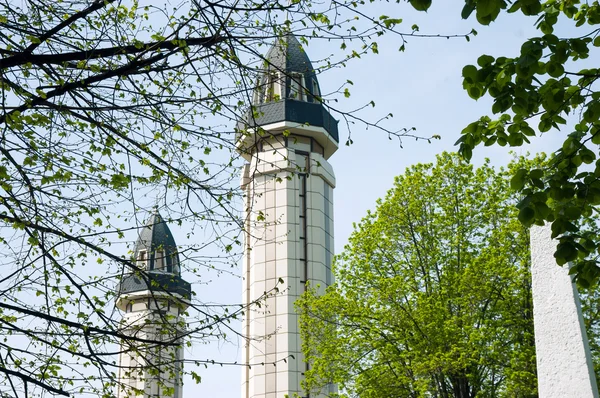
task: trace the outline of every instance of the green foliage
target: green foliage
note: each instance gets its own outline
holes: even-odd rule
[[[532,168],[543,165],[542,158],[532,161],[520,160],[507,170],[496,171],[486,164],[475,170],[456,154],[439,155],[436,164],[415,165],[398,178],[384,200],[379,200],[375,211],[367,215],[356,228],[342,254],[336,259],[334,271],[336,281],[321,298],[311,291],[297,304],[302,313],[301,329],[304,352],[311,364],[304,384],[309,391],[334,382],[349,396],[372,398],[436,396],[471,397],[536,397],[535,358],[529,266],[528,230],[516,220],[515,197],[510,190],[508,176],[518,168]]]
[[[553,236],[559,241],[555,256],[559,265],[574,262],[573,274],[580,286],[587,287],[597,282],[600,272],[596,257],[600,250],[600,239],[587,232],[582,231],[580,226],[582,219],[596,213],[600,200],[600,163],[597,158],[600,142],[600,94],[597,90],[600,71],[597,67],[587,67],[584,60],[598,56],[600,12],[599,2],[519,0],[510,3],[500,0],[467,0],[462,16],[466,18],[476,9],[478,22],[487,25],[498,17],[500,10],[537,17],[535,24],[540,36],[527,39],[517,54],[495,58],[487,55],[480,56],[476,65],[466,65],[463,70],[463,87],[471,98],[478,99],[487,96],[493,99],[492,114],[499,115],[495,119],[485,116],[467,126],[458,141],[460,154],[466,159],[470,159],[474,148],[481,145],[519,146],[530,142],[529,137],[548,132],[554,134],[561,129],[573,129],[564,135],[564,142],[554,153],[546,168],[532,176],[528,170],[518,171],[511,186],[522,194],[519,217],[524,225],[552,223]],[[555,35],[555,27],[560,23],[575,23],[576,30],[572,36]]]
[[[123,355],[147,354],[143,366],[126,371],[159,377],[154,348],[183,341],[140,342],[130,334],[114,304],[116,289],[124,272],[144,277],[146,271],[130,260],[131,243],[155,203],[163,215],[188,234],[188,244],[181,252],[183,272],[196,281],[207,281],[205,273],[226,271],[237,262],[246,221],[239,218],[240,203],[249,203],[237,187],[240,156],[239,138],[257,132],[240,122],[260,112],[250,106],[258,77],[276,70],[264,57],[268,46],[291,32],[306,48],[313,39],[340,44],[341,51],[313,65],[319,74],[379,50],[378,37],[390,32],[406,43],[401,17],[381,15],[363,1],[348,0],[329,2],[227,0],[216,2],[181,2],[175,6],[166,0],[38,0],[34,2],[4,1],[0,6],[0,255],[3,274],[0,284],[0,317],[3,339],[0,343],[0,396],[84,395],[108,397],[117,391],[121,369],[113,354],[116,345],[127,347]],[[224,326],[249,308],[230,309],[206,304],[193,296],[188,311],[185,345],[227,339]],[[392,137],[432,138],[415,136],[414,129],[397,129],[387,112],[370,120],[360,113],[376,104],[367,98],[361,108],[328,108],[351,129],[362,124]],[[317,97],[327,107],[352,95],[346,84],[333,93]],[[220,361],[203,357],[186,359],[197,366]],[[416,8],[426,9],[432,0],[411,1]],[[200,382],[201,375],[186,368],[193,381]],[[157,321],[170,329],[167,316]],[[415,24],[408,36],[420,36]],[[173,389],[165,383],[162,395]],[[469,37],[473,33],[442,37]]]

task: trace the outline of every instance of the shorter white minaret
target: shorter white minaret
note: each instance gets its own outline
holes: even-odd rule
[[[185,321],[183,315],[188,306],[191,293],[191,285],[180,277],[180,264],[176,245],[170,230],[158,212],[155,212],[141,232],[134,250],[135,264],[139,271],[124,275],[118,287],[116,305],[124,314],[122,322],[123,332],[132,337],[121,342],[119,361],[119,380],[117,394],[117,398],[150,397],[182,398],[182,367],[183,361],[182,332],[185,328]]]

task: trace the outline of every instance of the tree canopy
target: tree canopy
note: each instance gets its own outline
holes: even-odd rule
[[[346,397],[463,397],[536,396],[536,376],[529,266],[528,230],[516,220],[515,197],[510,191],[508,177],[510,170],[496,171],[487,164],[475,170],[456,154],[442,153],[435,164],[417,164],[397,177],[391,190],[357,226],[342,254],[337,257],[334,266],[335,283],[320,297],[310,293],[298,305],[302,318],[303,349],[311,365],[306,377],[307,391],[327,383],[336,383]],[[525,166],[528,161],[522,160],[510,167]]]
[[[556,134],[562,129],[562,145],[558,146],[545,169],[522,169],[517,171],[512,183],[513,188],[521,192],[523,197],[519,204],[519,218],[526,225],[552,223],[552,235],[559,240],[555,256],[559,265],[574,262],[573,272],[578,283],[585,287],[595,283],[600,276],[597,255],[600,251],[600,238],[581,229],[583,219],[597,213],[597,206],[600,202],[600,162],[596,159],[600,142],[600,94],[597,90],[600,73],[593,60],[597,58],[600,45],[600,5],[597,1],[583,2],[576,0],[466,0],[461,14],[463,18],[475,18],[480,24],[488,25],[505,13],[511,14],[520,13],[531,18],[540,35],[525,40],[520,49],[515,49],[515,53],[497,57],[483,55],[477,59],[477,65],[466,65],[462,71],[464,88],[470,97],[476,100],[485,97],[493,99],[491,111],[495,116],[483,116],[466,127],[457,143],[464,158],[470,159],[474,148],[481,145],[519,146],[529,143],[531,137],[544,134]],[[425,10],[432,2],[417,0]]]
[[[401,39],[420,34],[398,30],[400,20],[361,12],[352,1],[321,2],[186,1],[178,4],[131,0],[36,0],[21,2],[6,0],[0,3],[0,229],[1,277],[0,282],[0,393],[14,396],[49,393],[63,395],[90,393],[107,396],[115,392],[118,345],[124,339],[134,351],[137,341],[123,332],[120,313],[114,307],[115,288],[124,273],[146,273],[129,258],[133,241],[155,204],[167,221],[178,224],[193,242],[179,247],[184,276],[197,283],[206,281],[204,270],[226,268],[237,262],[243,221],[238,216],[242,201],[237,186],[238,156],[235,149],[236,135],[247,133],[244,125],[234,127],[246,116],[258,74],[264,72],[266,47],[290,31],[306,46],[311,37],[337,42],[345,50],[315,65],[318,74],[378,49],[374,38],[391,31]],[[185,344],[204,343],[240,332],[230,323],[246,309],[207,304],[193,297],[188,312]],[[398,137],[413,134],[410,130],[385,128],[385,118],[372,122],[361,117],[360,111],[345,111],[332,101],[350,94],[345,86],[321,96],[328,109],[348,126],[367,125]],[[218,362],[218,358],[188,358],[186,371],[199,381],[195,366]],[[177,343],[172,341],[143,342],[156,345]]]

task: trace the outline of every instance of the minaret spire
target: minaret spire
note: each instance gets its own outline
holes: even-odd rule
[[[246,196],[246,249],[243,268],[243,300],[248,307],[243,323],[243,332],[248,341],[243,353],[246,365],[242,377],[242,398],[305,397],[301,383],[308,365],[304,362],[294,301],[305,291],[308,282],[322,292],[332,282],[331,261],[333,254],[333,190],[335,183],[333,169],[327,160],[338,149],[338,133],[337,122],[321,102],[319,84],[310,60],[293,34],[288,33],[276,42],[266,55],[267,67],[259,78],[251,113],[238,126],[238,150],[248,162],[243,169],[242,188]],[[326,397],[325,391],[310,392],[310,398]],[[263,302],[260,307],[251,304],[259,300]]]
[[[178,251],[172,234],[156,205],[146,224],[141,230],[135,246],[133,259],[136,271],[124,274],[118,287],[116,304],[119,309],[124,312],[122,324],[125,333],[136,337],[136,340],[124,340],[121,345],[118,398],[151,397],[159,397],[182,398],[182,373],[183,353],[181,337],[185,325],[183,315],[189,304],[191,293],[191,285],[182,279]]]

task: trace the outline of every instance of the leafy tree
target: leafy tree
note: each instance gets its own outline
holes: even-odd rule
[[[456,154],[442,153],[435,164],[417,164],[399,176],[384,200],[378,200],[376,211],[368,213],[356,228],[342,254],[336,259],[334,273],[336,281],[321,298],[312,291],[297,306],[302,312],[301,330],[304,340],[303,349],[311,365],[304,383],[308,391],[329,383],[337,383],[343,396],[367,398],[414,397],[536,396],[536,375],[529,265],[530,261],[528,230],[516,220],[515,195],[511,194],[507,177],[514,168],[540,164],[541,160],[531,161],[520,160],[507,170],[494,171],[487,163],[475,170]]]
[[[2,271],[0,293],[0,394],[14,395],[90,393],[109,396],[114,390],[118,369],[116,344],[125,339],[133,351],[140,342],[123,332],[119,314],[113,306],[115,287],[124,272],[144,273],[128,257],[139,228],[155,203],[164,217],[180,225],[195,243],[179,248],[186,278],[196,281],[206,281],[204,270],[225,268],[237,262],[243,221],[236,217],[242,202],[237,187],[238,156],[235,147],[236,135],[248,133],[242,122],[237,130],[233,127],[246,116],[257,77],[268,66],[263,56],[267,46],[289,31],[307,46],[309,37],[336,42],[343,48],[338,57],[325,59],[318,67],[318,73],[359,58],[366,52],[378,52],[375,38],[390,31],[403,41],[420,33],[399,31],[401,20],[362,11],[354,1],[322,2],[185,1],[177,5],[146,0],[35,0],[20,2],[5,0],[0,3],[0,252]],[[186,344],[221,339],[237,330],[229,324],[245,309],[206,304],[192,297],[186,332]],[[410,129],[390,130],[384,126],[386,117],[374,123],[363,118],[360,112],[333,108],[336,100],[350,95],[346,85],[321,99],[348,126],[369,126],[399,138],[413,134]],[[166,341],[144,341],[149,351],[162,344],[181,344],[169,337]],[[219,361],[193,358],[185,361],[195,366]],[[192,366],[186,368],[195,380],[201,379]]]
[[[6,0],[0,4],[0,83],[1,87],[0,136],[0,249],[4,273],[0,282],[0,326],[4,338],[0,343],[0,393],[13,395],[49,392],[64,395],[76,393],[110,394],[116,381],[115,343],[132,338],[121,332],[120,316],[113,308],[114,288],[123,272],[142,272],[127,257],[128,246],[152,205],[143,196],[158,197],[162,214],[185,227],[201,244],[180,247],[187,273],[195,279],[203,280],[203,271],[232,264],[243,224],[236,216],[239,202],[234,180],[236,163],[235,134],[245,134],[230,127],[245,116],[257,75],[264,67],[264,46],[290,30],[306,44],[311,37],[338,42],[343,50],[337,58],[324,60],[319,72],[378,50],[375,38],[391,31],[403,42],[409,37],[426,36],[415,31],[401,32],[401,19],[368,14],[359,1],[312,2],[192,1],[173,6],[149,1],[91,0],[33,1],[18,3]],[[222,338],[232,331],[228,323],[242,311],[208,306],[195,298],[189,310],[188,342]],[[334,99],[351,95],[345,86],[323,100],[348,127],[360,122],[399,137],[413,134],[408,130],[389,130],[379,122],[372,123],[353,112],[332,108]],[[426,9],[432,1],[410,0],[415,9]],[[483,1],[467,3],[483,15]],[[205,362],[194,357],[189,362],[197,366]],[[573,243],[564,250],[581,249]],[[359,27],[355,17],[366,23]]]
[[[464,158],[470,159],[474,148],[482,145],[519,146],[529,143],[530,137],[566,128],[564,139],[545,169],[522,169],[517,171],[512,186],[524,195],[519,204],[519,217],[525,226],[552,222],[552,236],[559,239],[555,256],[559,265],[574,262],[573,272],[579,285],[586,287],[596,282],[600,275],[600,269],[597,255],[600,251],[600,238],[580,227],[583,219],[596,213],[600,198],[600,163],[597,158],[600,142],[600,94],[597,90],[600,73],[595,63],[586,61],[597,58],[600,45],[600,5],[598,1],[558,0],[466,0],[461,14],[463,18],[475,17],[480,24],[489,25],[503,13],[519,13],[533,17],[540,36],[527,39],[516,53],[495,58],[489,55],[479,57],[476,65],[466,65],[462,71],[464,88],[474,100],[487,96],[493,99],[492,112],[495,116],[484,116],[468,125],[462,132],[459,151]],[[432,1],[417,0],[411,1],[417,9],[427,9]]]

